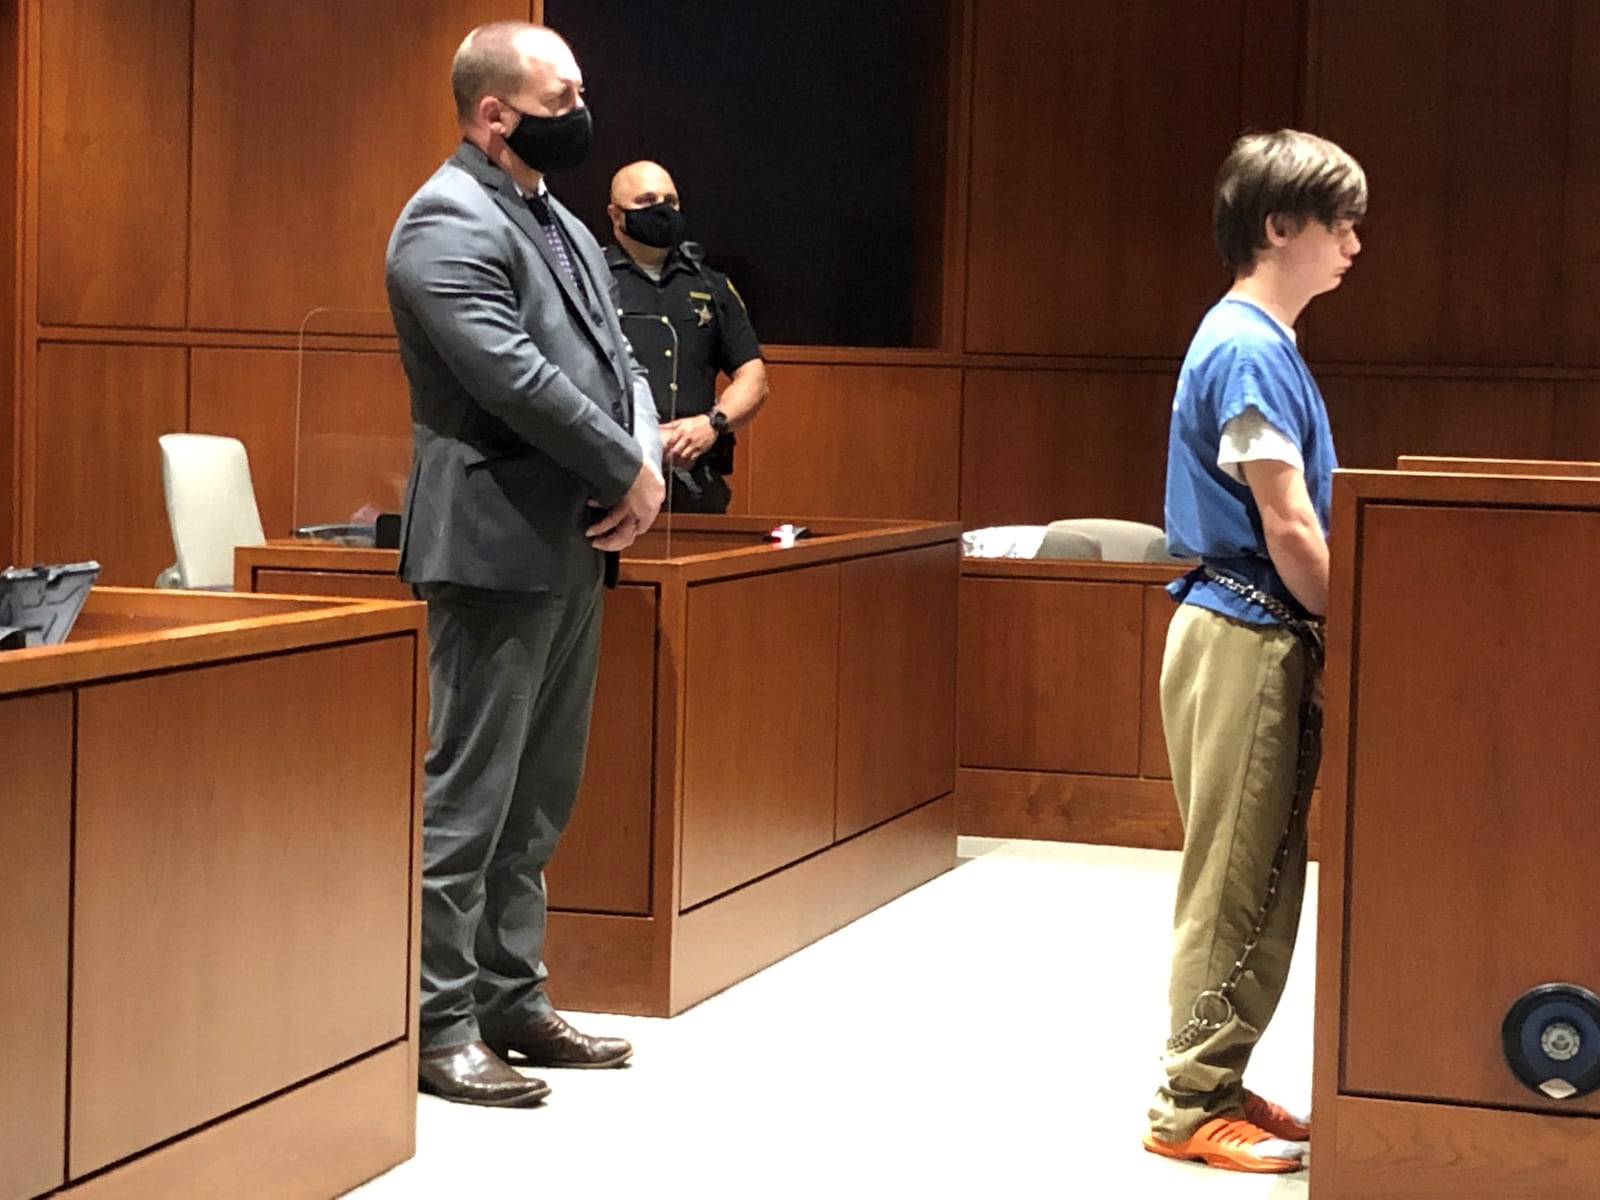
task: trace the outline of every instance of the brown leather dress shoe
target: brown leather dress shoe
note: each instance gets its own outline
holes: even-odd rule
[[[524,1076],[509,1066],[481,1041],[419,1054],[419,1090],[457,1102],[500,1107],[524,1107],[540,1103],[550,1092],[549,1086],[541,1080]]]
[[[631,1057],[634,1050],[628,1041],[620,1038],[594,1037],[579,1032],[558,1014],[552,1012],[532,1020],[513,1033],[504,1035],[485,1034],[485,1039],[494,1050],[507,1058],[516,1055],[535,1066],[544,1067],[597,1069],[619,1067]]]

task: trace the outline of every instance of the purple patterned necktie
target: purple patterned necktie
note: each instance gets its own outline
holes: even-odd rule
[[[556,224],[547,197],[541,193],[526,194],[525,201],[537,220],[554,255],[568,277],[582,294],[587,294],[582,282],[569,255],[565,240]]]

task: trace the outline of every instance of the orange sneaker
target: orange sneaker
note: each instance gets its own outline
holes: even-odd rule
[[[1239,1117],[1217,1117],[1206,1122],[1188,1138],[1176,1143],[1164,1142],[1151,1135],[1146,1136],[1143,1143],[1146,1150],[1159,1155],[1180,1160],[1199,1161],[1221,1169],[1250,1173],[1285,1173],[1302,1170],[1304,1147],[1276,1136],[1254,1123]]]
[[[1302,1117],[1247,1090],[1244,1094],[1244,1114],[1246,1119],[1277,1137],[1292,1142],[1308,1142],[1311,1134],[1310,1113]]]

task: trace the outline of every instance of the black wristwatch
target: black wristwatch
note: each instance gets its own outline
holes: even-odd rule
[[[727,415],[714,405],[707,413],[708,419],[713,430],[719,436],[727,432],[729,428],[729,423]]]

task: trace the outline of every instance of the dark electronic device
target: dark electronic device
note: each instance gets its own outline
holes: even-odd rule
[[[87,561],[73,564],[39,565],[0,571],[0,649],[15,649],[58,644],[66,640],[100,571],[99,562]]]
[[[376,527],[372,524],[350,523],[325,523],[299,526],[293,530],[293,537],[324,541],[355,548],[370,548],[376,545]]]

